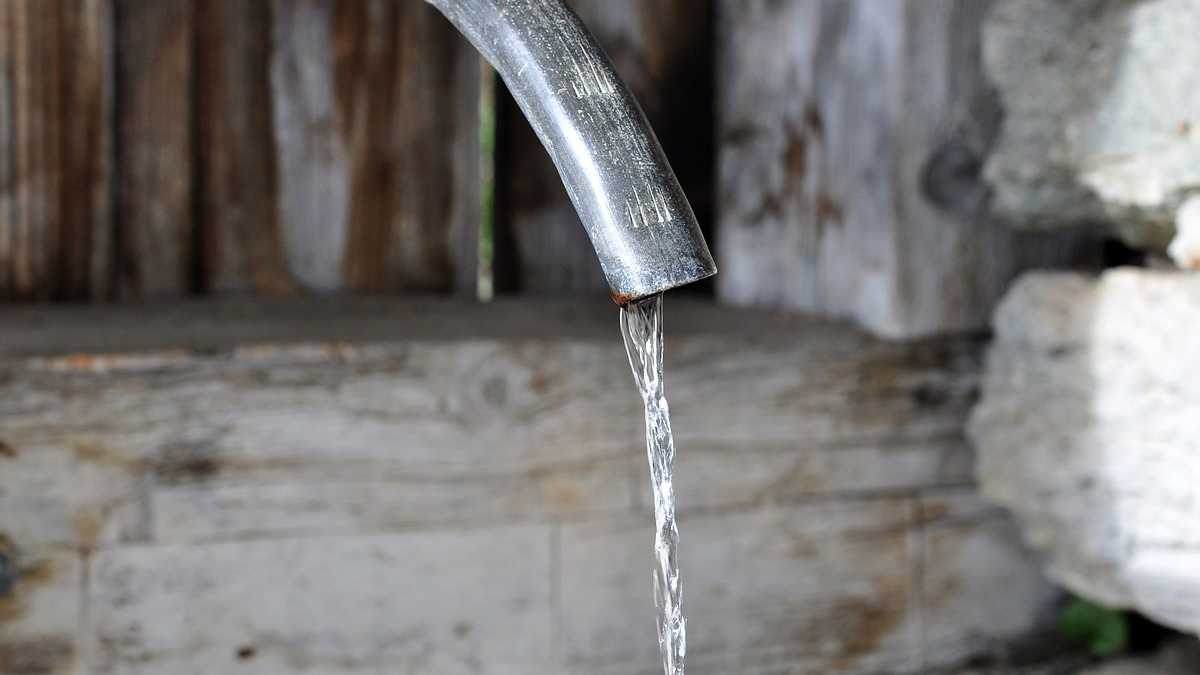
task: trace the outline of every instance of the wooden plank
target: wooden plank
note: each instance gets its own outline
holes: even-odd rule
[[[208,305],[14,310],[10,333],[43,338],[58,354],[0,357],[0,533],[29,561],[79,554],[87,561],[83,599],[55,604],[44,625],[74,627],[87,607],[79,664],[84,672],[296,672],[658,672],[648,581],[652,519],[641,492],[645,477],[640,410],[608,306],[393,302],[293,300],[271,305],[227,302]],[[846,326],[800,317],[672,302],[667,368],[677,433],[683,569],[693,672],[921,672],[990,651],[1034,624],[1049,589],[995,510],[981,509],[969,490],[945,491],[939,486],[961,482],[971,459],[958,438],[979,363],[976,341],[938,339],[899,345],[880,342]],[[65,340],[92,346],[83,325],[106,326],[109,343],[174,325],[130,354],[75,352]],[[12,635],[75,635],[65,628],[42,631],[21,617]],[[9,653],[36,656],[38,641],[21,637]],[[179,336],[200,339],[201,352],[170,347]],[[994,626],[981,608],[998,607]],[[227,342],[209,341],[215,325]],[[437,316],[440,327],[412,318]],[[282,335],[300,344],[273,344]]]
[[[288,268],[301,284],[316,290],[451,290],[457,286],[475,293],[475,251],[479,218],[478,100],[479,72],[477,55],[434,10],[423,3],[397,3],[375,0],[358,3],[334,3],[329,0],[273,3],[272,105],[280,174],[280,194]]]
[[[897,499],[866,503],[815,504],[681,519],[681,570],[689,641],[688,667],[696,673],[764,672],[841,673],[911,672],[920,662],[920,627],[916,621],[909,534],[913,516],[911,500]],[[648,582],[651,559],[652,520],[644,518],[564,526],[561,538],[562,599],[558,618],[569,660],[587,673],[660,673]]]
[[[270,7],[267,3],[235,0],[214,0],[195,4],[195,57],[196,172],[198,247],[193,253],[197,258],[199,289],[214,292],[255,290],[269,294],[287,293],[294,287],[285,270],[279,219],[277,160],[272,125],[270,85]]]
[[[108,236],[110,214],[109,187],[111,136],[111,6],[108,0],[69,1],[65,0],[13,0],[0,7],[0,299],[80,299],[105,295],[110,259]]]
[[[117,275],[118,292],[123,296],[176,296],[194,290],[195,233],[193,218],[193,3],[189,0],[116,0],[116,146],[117,194],[115,243],[119,260]]]
[[[569,4],[580,14],[646,112],[703,228],[711,222],[712,113],[711,8],[710,0],[573,0]],[[498,102],[496,189],[496,290],[537,293],[607,292],[607,286],[594,252],[549,157],[507,92],[502,87]]]
[[[204,356],[172,351],[148,356],[65,357],[13,362],[10,378],[21,386],[3,410],[8,443],[19,450],[66,436],[97,451],[87,455],[151,477],[149,509],[158,514],[157,537],[209,539],[267,532],[357,530],[487,518],[585,514],[627,507],[644,488],[638,407],[611,323],[568,342],[532,336],[541,329],[555,335],[554,323],[579,324],[577,316],[542,313],[542,322],[518,320],[523,331],[495,339],[421,341],[389,345],[266,346]],[[966,341],[891,346],[828,323],[755,337],[754,313],[742,313],[742,334],[719,337],[721,313],[683,306],[675,315],[699,334],[671,340],[668,374],[682,451],[696,460],[680,466],[680,504],[726,506],[825,494],[843,494],[961,483],[967,478],[971,458],[960,436],[977,372],[976,344]],[[32,401],[44,402],[39,410],[59,410],[55,425],[25,411]],[[143,311],[125,318],[143,330],[155,324]],[[356,336],[353,316],[336,321],[347,336]],[[189,480],[176,480],[179,466],[196,470]],[[370,496],[391,490],[397,494],[376,505]],[[437,313],[451,325],[453,305]],[[305,335],[298,323],[282,323],[292,333]],[[119,312],[101,322],[115,328]],[[356,321],[375,326],[371,312]],[[237,335],[235,321],[219,325]],[[309,313],[308,324],[329,323]],[[633,421],[615,429],[612,420]]]
[[[640,432],[635,424],[613,430],[609,419],[638,420],[638,400],[627,387],[622,354],[615,339],[609,348],[540,342],[437,344],[252,348],[213,360],[169,353],[155,358],[113,358],[96,371],[88,361],[34,361],[19,379],[32,384],[0,406],[4,440],[30,469],[12,475],[33,490],[59,476],[83,504],[91,487],[95,499],[105,540],[138,538],[140,522],[106,495],[122,484],[132,484],[145,512],[154,514],[147,537],[161,542],[404,529],[422,525],[572,516],[630,508]],[[65,524],[51,531],[69,530],[72,500],[54,498],[55,492],[43,496],[45,519],[63,511]],[[53,456],[75,457],[75,466],[59,467]],[[573,369],[588,372],[587,380],[569,374]],[[118,480],[103,477],[115,466]]]
[[[899,337],[982,328],[999,295],[1020,265],[1030,264],[1011,233],[987,213],[988,193],[979,171],[998,129],[1000,110],[980,66],[979,27],[990,1],[924,2],[914,0],[784,3],[723,1],[719,4],[719,182],[720,186],[719,245],[722,273],[717,280],[719,296],[733,303],[789,307],[850,318],[880,335]],[[1052,250],[1049,258],[1035,256],[1034,265],[1061,261]]]
[[[681,508],[710,508],[783,501],[825,494],[893,492],[933,486],[970,483],[972,476],[972,454],[961,431],[977,392],[980,344],[967,340],[892,345],[867,338],[847,330],[839,337],[811,332],[795,333],[807,342],[804,349],[777,335],[738,340],[736,349],[727,339],[688,338],[669,345],[667,379],[677,442],[688,460],[679,462],[676,484]],[[649,505],[649,483],[643,478],[637,482],[642,505]]]
[[[550,599],[550,530],[544,525],[456,532],[326,539],[243,542],[204,546],[133,548],[101,552],[91,565],[89,637],[94,651],[93,673],[238,672],[269,674],[291,672],[354,673],[552,673]]]

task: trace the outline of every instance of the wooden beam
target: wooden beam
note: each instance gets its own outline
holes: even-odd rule
[[[65,644],[83,667],[99,672],[217,671],[249,663],[263,673],[292,672],[303,664],[335,673],[470,668],[482,673],[561,672],[572,663],[598,673],[651,671],[656,667],[647,571],[652,514],[646,499],[641,405],[630,380],[611,306],[512,302],[488,305],[369,299],[346,302],[292,298],[286,301],[13,311],[0,354],[0,536],[24,570],[62,569],[50,578],[29,572],[8,606],[43,608],[6,613],[0,596],[0,654],[31,654],[37,644]],[[707,672],[921,670],[969,658],[1030,629],[1054,594],[996,511],[979,506],[969,487],[971,456],[961,435],[979,369],[979,342],[953,338],[889,345],[840,324],[801,317],[669,302],[667,382],[680,449],[677,480],[692,664]]]

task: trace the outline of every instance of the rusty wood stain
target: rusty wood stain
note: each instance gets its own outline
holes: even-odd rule
[[[45,559],[26,564],[22,563],[20,554],[3,535],[0,535],[0,557],[7,572],[0,571],[7,576],[7,589],[0,591],[0,624],[17,620],[28,612],[28,598],[34,590],[49,583],[55,578],[57,571],[52,560]]]
[[[8,642],[0,642],[0,672],[16,675],[50,675],[70,672],[76,660],[76,645],[67,638],[57,637],[42,637],[40,638]]]
[[[123,455],[120,451],[109,448],[101,444],[89,442],[78,442],[72,445],[73,455],[76,461],[103,465],[128,470],[137,470],[143,467],[140,460]]]
[[[843,209],[840,203],[838,202],[826,192],[822,192],[818,194],[816,202],[816,216],[819,222],[824,223],[836,223],[840,224],[843,220]]]
[[[877,579],[875,591],[869,598],[845,598],[836,602],[832,609],[831,621],[843,628],[838,633],[843,637],[840,654],[830,663],[835,670],[847,669],[860,659],[873,653],[878,647],[906,617],[911,594],[907,577],[896,576]]]
[[[555,510],[569,511],[581,508],[585,502],[585,492],[578,482],[561,476],[544,478],[541,482],[541,486],[544,500]]]

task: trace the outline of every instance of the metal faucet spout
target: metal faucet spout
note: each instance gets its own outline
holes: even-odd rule
[[[443,13],[497,70],[553,160],[597,254],[615,300],[620,305],[714,275],[717,270],[693,212],[641,108],[583,23],[561,0],[427,0]]]

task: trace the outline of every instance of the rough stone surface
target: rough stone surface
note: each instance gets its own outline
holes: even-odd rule
[[[1177,207],[1200,188],[1200,71],[1193,66],[1200,58],[1200,4],[1192,0],[1074,0],[1056,1],[1018,0],[996,3],[984,27],[984,66],[999,92],[1006,113],[1001,135],[985,166],[985,176],[994,188],[993,207],[1019,226],[1042,227],[1102,222],[1134,246],[1163,249],[1171,239]]]
[[[1200,196],[1193,196],[1183,203],[1176,217],[1176,224],[1177,232],[1168,249],[1168,254],[1180,268],[1194,269],[1200,269]]]
[[[977,469],[984,494],[1012,510],[1022,525],[1025,538],[1048,556],[1051,576],[1078,593],[1111,606],[1133,608],[1168,626],[1200,633],[1200,428],[1200,358],[1196,330],[1200,323],[1200,275],[1127,269],[1111,271],[1096,279],[1070,274],[1034,274],[1022,278],[1002,303],[995,318],[995,341],[988,356],[982,400],[972,415],[968,430],[978,449]]]

